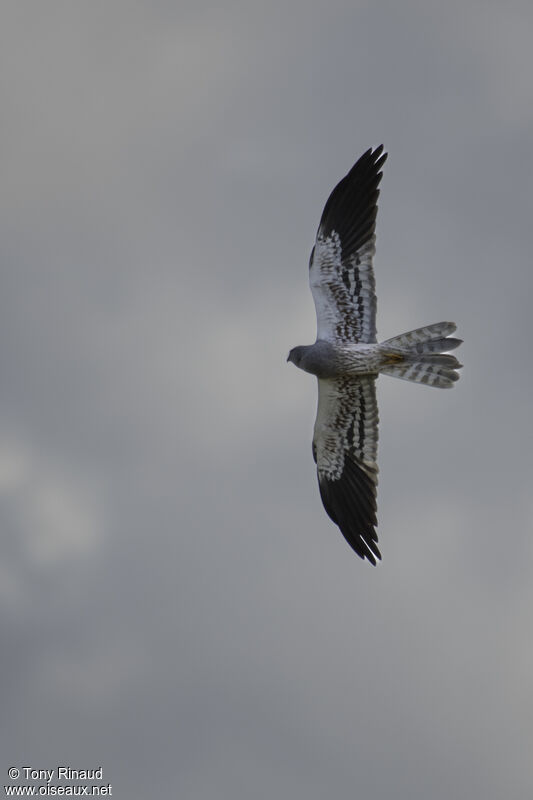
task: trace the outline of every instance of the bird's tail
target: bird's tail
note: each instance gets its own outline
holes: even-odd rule
[[[379,372],[395,377],[421,383],[440,388],[451,388],[460,376],[456,370],[462,366],[454,356],[445,354],[460,345],[462,340],[449,337],[456,329],[456,324],[448,322],[441,322],[414,330],[389,339],[380,345],[386,362]]]

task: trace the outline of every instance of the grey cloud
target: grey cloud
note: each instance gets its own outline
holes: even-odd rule
[[[343,3],[145,5],[17,6],[3,12],[1,43],[5,122],[3,151],[0,446],[1,521],[0,594],[3,781],[10,765],[102,767],[117,796],[201,798],[361,796],[367,798],[523,798],[532,792],[530,700],[531,502],[529,329],[531,181],[530,55],[522,32],[531,28],[532,12],[516,1],[502,10],[485,4]],[[389,152],[380,201],[376,266],[381,336],[449,317],[459,324],[465,370],[451,394],[380,378],[379,530],[385,562],[375,571],[356,561],[321,507],[309,448],[316,400],[313,380],[286,368],[287,349],[314,337],[314,311],[306,283],[308,254],[326,194],[362,151],[383,141]]]

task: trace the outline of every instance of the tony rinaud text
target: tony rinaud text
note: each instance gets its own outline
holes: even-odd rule
[[[102,780],[103,772],[103,768],[91,769],[74,769],[70,767],[58,767],[54,769],[35,769],[28,767],[23,767],[22,772],[26,780],[40,780],[49,783],[54,779],[70,781],[75,780]]]

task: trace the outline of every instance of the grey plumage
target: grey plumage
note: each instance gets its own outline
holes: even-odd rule
[[[312,345],[294,347],[287,360],[318,378],[319,399],[313,439],[313,455],[316,463],[320,492],[325,509],[357,554],[374,564],[381,556],[377,543],[376,514],[378,415],[375,386],[379,373],[440,388],[451,388],[460,376],[456,370],[462,366],[455,357],[446,353],[462,344],[460,340],[448,336],[455,331],[455,323],[444,322],[422,327],[379,343],[376,339],[376,302],[373,260],[375,249],[375,226],[381,169],[387,157],[381,146],[365,153],[332,192],[324,208],[310,260],[310,284],[317,313],[317,341]]]

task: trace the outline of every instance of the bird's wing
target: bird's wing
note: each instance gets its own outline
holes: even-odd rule
[[[376,342],[376,306],[375,285],[372,261],[375,250],[375,225],[377,212],[378,186],[382,177],[380,170],[387,158],[382,145],[373,151],[369,149],[356,163],[349,172],[333,190],[325,205],[310,260],[310,284],[316,308],[317,322],[317,338],[335,342]]]
[[[313,454],[316,464],[321,497],[326,511],[339,528],[350,545],[361,558],[367,558],[374,566],[381,555],[377,545],[376,518],[378,415],[376,396],[376,378],[371,376],[318,379],[319,398],[313,441]]]

